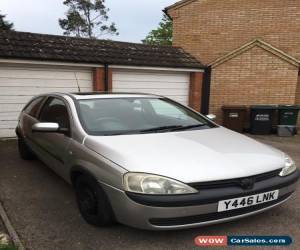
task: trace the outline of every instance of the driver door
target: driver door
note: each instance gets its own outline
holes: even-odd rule
[[[46,164],[60,175],[64,176],[66,172],[64,165],[66,158],[69,146],[71,142],[71,137],[70,118],[68,110],[67,105],[62,99],[55,97],[49,97],[44,105],[41,110],[39,117],[39,122],[45,122],[58,123],[60,128],[67,132],[64,134],[58,133],[33,132],[33,141],[39,149],[39,156]]]

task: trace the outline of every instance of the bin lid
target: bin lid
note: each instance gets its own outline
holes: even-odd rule
[[[277,125],[278,128],[297,128],[297,126],[295,125]]]
[[[279,104],[278,109],[283,109],[296,110],[300,110],[300,105],[280,105]]]
[[[246,110],[247,108],[247,106],[243,105],[225,105],[221,107],[223,108],[221,109],[226,110],[234,110],[232,109],[237,110]]]
[[[249,107],[252,109],[264,109],[264,110],[268,109],[272,109],[273,110],[278,108],[278,105],[253,105]]]

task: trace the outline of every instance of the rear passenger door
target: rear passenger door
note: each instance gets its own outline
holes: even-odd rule
[[[49,97],[43,106],[40,112],[39,117],[39,122],[59,123],[60,129],[65,131],[66,134],[58,133],[33,132],[33,140],[35,144],[39,147],[39,156],[46,164],[64,178],[66,174],[66,169],[64,168],[64,164],[67,156],[67,152],[71,141],[71,134],[70,117],[69,112],[68,105],[62,98],[56,97]]]

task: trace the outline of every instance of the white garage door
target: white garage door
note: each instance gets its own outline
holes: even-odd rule
[[[17,123],[17,119],[20,111],[24,106],[34,95],[50,92],[77,92],[78,90],[76,78],[77,78],[81,91],[92,91],[92,71],[89,69],[81,69],[75,68],[75,69],[60,67],[40,67],[18,66],[6,66],[0,64],[0,137],[14,137],[15,135],[14,129],[15,129]]]
[[[118,92],[136,92],[156,94],[165,96],[175,100],[185,105],[189,104],[188,103],[189,89],[189,73],[185,72],[181,73],[175,72],[153,71],[122,70],[113,69],[113,91]]]

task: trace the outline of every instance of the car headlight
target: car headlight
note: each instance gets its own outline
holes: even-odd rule
[[[168,195],[185,194],[189,194],[198,192],[197,190],[185,184],[169,178],[161,176],[151,174],[139,173],[126,173],[124,176],[124,186],[125,190],[130,192],[146,194],[155,195]]]
[[[279,175],[282,176],[286,176],[291,174],[296,171],[297,167],[296,169],[296,165],[295,163],[290,157],[286,155],[285,158],[285,165],[283,169],[282,170]]]

